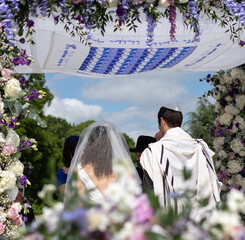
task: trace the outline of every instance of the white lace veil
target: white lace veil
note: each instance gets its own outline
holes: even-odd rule
[[[64,200],[65,204],[68,201],[69,197],[72,193],[72,190],[75,186],[74,182],[73,175],[76,170],[78,164],[80,164],[84,167],[88,164],[92,164],[94,168],[95,177],[99,178],[102,176],[108,176],[112,174],[113,170],[113,159],[125,159],[125,161],[128,161],[131,169],[131,173],[140,186],[141,181],[136,169],[131,159],[130,154],[127,143],[121,132],[117,128],[114,124],[109,122],[101,121],[92,124],[85,129],[80,136],[73,158],[71,162],[67,179]]]

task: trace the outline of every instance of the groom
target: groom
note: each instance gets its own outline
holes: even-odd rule
[[[150,144],[148,148],[141,154],[140,162],[144,170],[143,187],[145,189],[146,182],[150,181],[155,194],[159,199],[160,204],[165,210],[172,206],[173,199],[169,198],[174,193],[183,194],[186,190],[190,190],[193,194],[191,199],[193,207],[192,217],[197,220],[202,218],[208,210],[213,209],[220,200],[220,184],[218,181],[214,167],[212,157],[214,154],[203,140],[199,139],[193,139],[190,135],[180,128],[182,123],[183,117],[182,113],[177,105],[169,105],[165,107],[161,107],[158,113],[158,117],[159,129],[163,136],[160,140],[155,143]],[[209,202],[207,206],[199,209],[198,201],[204,198],[209,198]],[[183,170],[184,168],[191,171],[191,177],[186,181],[184,181],[183,174]],[[181,210],[183,206],[181,199],[177,201],[178,210]]]

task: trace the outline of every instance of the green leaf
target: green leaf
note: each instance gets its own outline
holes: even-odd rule
[[[163,240],[163,236],[157,233],[151,232],[146,232],[145,235],[147,238],[147,239],[154,240]]]
[[[190,178],[192,174],[190,170],[189,170],[185,167],[184,166],[183,173],[184,179],[186,180],[190,179]]]
[[[15,102],[14,107],[17,114],[21,114],[20,113],[22,110],[22,105],[18,104],[20,103]]]
[[[30,103],[25,103],[22,107],[22,109],[27,109],[30,105]]]

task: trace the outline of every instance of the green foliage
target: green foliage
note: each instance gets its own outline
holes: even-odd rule
[[[66,138],[72,135],[76,135],[80,136],[80,135],[84,129],[88,127],[88,126],[96,121],[93,120],[89,120],[85,122],[81,122],[81,123],[77,125],[73,125],[65,134],[65,138]]]
[[[214,138],[212,137],[211,136],[209,130],[208,132],[208,127],[213,124],[215,120],[214,112],[214,105],[210,103],[207,99],[203,98],[204,99],[199,100],[197,104],[197,108],[195,112],[192,112],[188,113],[189,119],[184,125],[186,125],[188,133],[194,138],[200,138],[204,140],[210,147],[211,145],[212,147]]]

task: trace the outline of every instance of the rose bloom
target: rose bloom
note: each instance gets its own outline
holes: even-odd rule
[[[228,161],[228,166],[227,164],[228,168],[228,171],[232,174],[238,173],[238,172],[242,171],[243,167],[239,162],[235,160],[230,160],[232,161]]]
[[[13,100],[18,98],[22,90],[20,86],[20,84],[18,80],[14,78],[13,78],[7,82],[4,88],[5,94],[5,95],[11,99],[13,99]]]
[[[231,72],[231,76],[234,80],[236,78],[242,81],[245,81],[245,71],[241,70],[243,69],[237,68],[233,68]]]
[[[230,152],[229,154],[229,158],[232,159],[236,158],[235,157],[235,153],[234,152]]]
[[[6,227],[1,221],[0,224],[0,234],[3,234],[5,230],[5,226]]]
[[[229,125],[230,124],[233,117],[233,115],[229,113],[225,113],[221,115],[219,119],[220,123],[223,125]]]
[[[245,104],[245,95],[240,95],[235,98],[236,102],[236,106],[241,110],[244,108]]]
[[[245,155],[245,151],[243,150],[242,149],[239,153],[239,156],[244,157]]]
[[[14,152],[14,147],[10,145],[7,145],[3,147],[3,154],[7,156],[13,154]]]
[[[76,4],[80,3],[84,0],[72,0],[73,3]]]
[[[243,151],[244,147],[242,143],[239,139],[233,139],[230,144],[231,149],[236,153],[239,153],[242,149]]]

